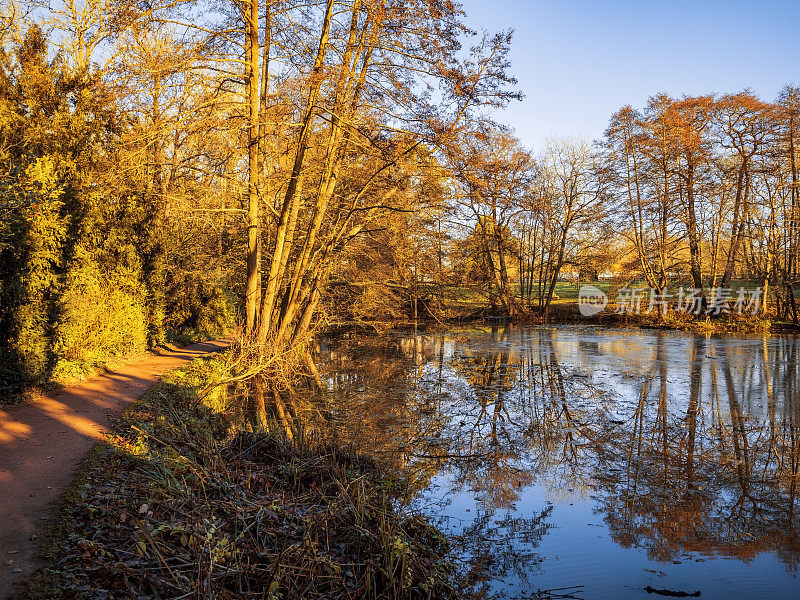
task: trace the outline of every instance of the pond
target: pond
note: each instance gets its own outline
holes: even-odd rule
[[[398,332],[377,336],[349,334],[319,341],[319,362],[342,433],[351,442],[411,474],[410,505],[455,539],[454,549],[471,589],[481,597],[527,598],[539,590],[552,590],[552,597],[626,599],[682,592],[707,598],[798,598],[800,553],[798,485],[800,477],[800,344],[795,336],[701,336],[675,332],[569,327],[497,326],[432,333]]]

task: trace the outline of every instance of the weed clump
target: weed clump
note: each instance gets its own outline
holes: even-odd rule
[[[174,373],[154,388],[122,419],[112,440],[97,449],[65,507],[60,529],[47,545],[48,566],[35,576],[31,585],[32,597],[73,599],[208,598],[452,598],[447,540],[423,519],[405,514],[394,501],[403,485],[401,476],[387,475],[386,468],[375,460],[325,443],[291,444],[273,434],[242,430],[226,411],[224,397],[199,399],[196,392],[221,364],[217,359],[205,359]]]

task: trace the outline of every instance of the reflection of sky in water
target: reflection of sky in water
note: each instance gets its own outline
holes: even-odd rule
[[[702,593],[703,598],[797,598],[800,587],[795,571],[800,557],[796,489],[800,467],[800,407],[797,339],[786,337],[703,337],[667,332],[563,328],[461,330],[420,336],[398,334],[387,339],[355,337],[323,341],[320,362],[336,397],[347,398],[340,415],[375,452],[394,458],[398,466],[414,471],[418,492],[413,505],[462,541],[457,546],[475,588],[512,597],[528,597],[536,590],[583,585],[578,598],[642,598],[647,587]]]

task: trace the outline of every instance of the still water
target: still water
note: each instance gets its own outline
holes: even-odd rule
[[[539,590],[553,590],[553,597],[596,599],[656,598],[669,591],[715,599],[800,598],[800,545],[797,489],[800,478],[800,339],[793,337],[709,337],[671,332],[615,330],[568,327],[498,327],[430,333],[394,333],[378,336],[351,335],[321,340],[318,351],[323,375],[331,389],[341,427],[354,443],[413,475],[411,506],[454,537],[457,555],[471,589],[482,597],[529,598]]]

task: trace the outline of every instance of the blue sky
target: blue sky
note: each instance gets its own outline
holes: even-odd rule
[[[738,0],[655,1],[646,0],[461,0],[473,29],[515,29],[511,55],[512,69],[526,98],[515,103],[496,118],[514,127],[524,144],[538,149],[546,138],[557,135],[600,138],[611,114],[626,103],[641,108],[650,96],[662,90],[673,95],[736,92],[749,87],[763,99],[772,100],[786,83],[800,84],[800,0],[788,1],[767,0],[746,2]]]

